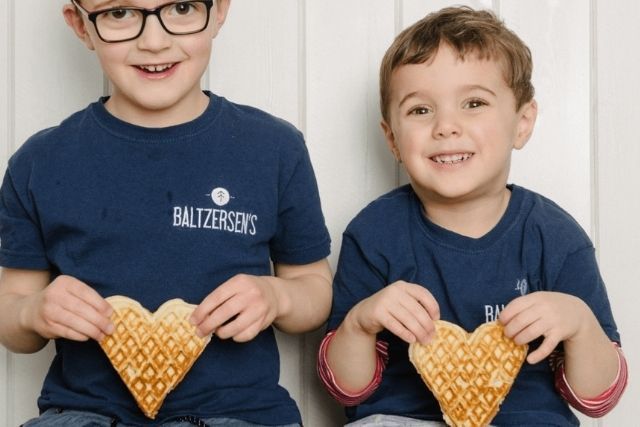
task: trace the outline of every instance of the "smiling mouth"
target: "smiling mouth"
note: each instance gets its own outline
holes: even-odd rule
[[[136,65],[135,67],[144,72],[154,74],[158,74],[166,71],[174,67],[177,63],[167,63],[169,64],[147,65]]]
[[[429,158],[433,161],[439,164],[446,165],[451,165],[461,163],[469,159],[474,156],[474,153],[458,153],[454,154],[447,154],[437,155]]]

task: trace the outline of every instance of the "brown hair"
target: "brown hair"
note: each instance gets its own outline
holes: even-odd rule
[[[477,11],[467,7],[448,7],[428,15],[400,33],[386,52],[380,68],[380,106],[383,119],[389,123],[390,82],[393,71],[403,65],[424,63],[434,57],[442,43],[448,44],[463,59],[469,54],[477,55],[477,59],[492,59],[502,62],[505,82],[512,90],[516,99],[516,110],[534,97],[534,89],[531,82],[532,62],[530,50],[515,33],[508,29],[496,16],[493,12],[483,10]]]

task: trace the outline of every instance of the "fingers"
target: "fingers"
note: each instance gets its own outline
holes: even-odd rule
[[[191,317],[191,321],[197,328],[197,335],[204,336],[214,333],[222,339],[232,338],[236,341],[243,342],[252,339],[274,321],[276,311],[275,306],[277,302],[272,300],[259,278],[247,275],[238,275],[224,283],[208,295],[196,309]]]
[[[433,320],[438,319],[440,315],[438,305],[432,295],[422,286],[399,281],[392,284],[370,297],[364,300],[356,306],[356,318],[363,331],[370,334],[375,334],[385,328],[408,343],[419,342],[426,343],[431,339],[435,331]]]
[[[113,332],[113,325],[110,320],[110,316],[113,310],[109,304],[93,289],[81,281],[68,276],[60,276],[46,288],[42,292],[41,297],[37,299],[39,307],[37,313],[35,323],[41,336],[48,338],[55,338],[60,337],[82,341],[92,338],[99,341],[103,339],[105,335]]]

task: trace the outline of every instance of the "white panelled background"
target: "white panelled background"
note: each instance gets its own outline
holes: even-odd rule
[[[635,45],[640,38],[640,3],[635,0],[478,0],[463,3],[495,10],[531,47],[535,62],[534,78],[540,110],[536,132],[525,149],[514,154],[511,180],[549,196],[574,215],[594,240],[631,371],[630,386],[618,407],[601,421],[581,417],[584,426],[637,426],[640,387],[635,373],[640,367],[640,326],[637,315],[640,292],[634,278],[640,275],[640,189],[640,141],[635,122],[640,116],[640,56]],[[371,199],[405,181],[384,144],[379,127],[377,76],[380,59],[396,33],[429,12],[457,2],[442,0],[233,0],[228,20],[215,44],[211,66],[204,80],[206,86],[236,102],[253,104],[293,123],[305,133],[319,183],[324,211],[333,241],[332,266],[336,263],[342,232],[348,221]],[[60,12],[65,0],[4,0],[0,2],[0,161],[4,170],[7,159],[26,138],[39,129],[50,126],[109,91],[96,60],[66,28]],[[324,394],[315,375],[315,354],[322,331],[299,337],[278,336],[282,354],[282,380],[299,404],[307,427],[329,427],[342,425],[341,409]],[[52,353],[51,345],[36,355],[14,355],[0,347],[0,426],[15,426],[38,413],[35,402]]]

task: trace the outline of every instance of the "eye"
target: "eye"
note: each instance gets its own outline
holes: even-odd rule
[[[172,13],[174,13],[178,15],[187,15],[192,12],[196,9],[196,6],[191,2],[179,2],[175,4],[174,3]]]
[[[464,108],[471,109],[475,109],[484,106],[488,105],[488,103],[483,100],[479,99],[471,99],[465,103]]]
[[[128,9],[112,9],[103,13],[102,16],[103,17],[110,20],[122,20],[133,17],[133,11]]]
[[[408,115],[424,115],[428,114],[432,112],[431,108],[424,106],[418,106],[409,110]]]

